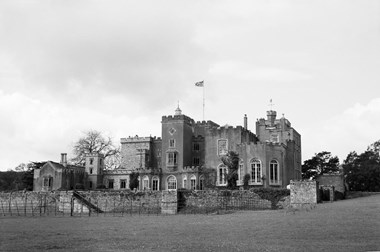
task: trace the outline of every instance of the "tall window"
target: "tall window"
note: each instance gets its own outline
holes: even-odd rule
[[[186,189],[187,187],[187,176],[185,175],[184,174],[183,179],[182,187]]]
[[[262,173],[261,164],[260,160],[256,159],[252,159],[251,162],[251,182],[255,184],[260,184],[262,183],[261,176],[262,178]]]
[[[114,187],[114,180],[113,179],[109,179],[108,182],[108,187],[109,189],[113,189]]]
[[[199,190],[204,190],[204,178],[202,174],[199,178]]]
[[[191,181],[190,187],[191,185],[191,190],[196,190],[196,176],[194,175],[193,174],[190,178],[190,183]]]
[[[200,146],[199,143],[194,143],[193,146],[193,150],[195,151],[199,151],[200,150]]]
[[[144,176],[143,179],[143,190],[149,189],[149,180],[148,176]]]
[[[194,166],[198,166],[200,163],[200,158],[198,157],[194,157],[193,160],[193,164]]]
[[[125,179],[121,179],[120,182],[120,189],[125,189],[126,187],[126,180]]]
[[[51,177],[46,177],[43,179],[43,183],[44,187],[52,187],[53,182],[53,178]]]
[[[90,158],[89,161],[90,161],[90,165],[94,165],[93,164],[94,159],[92,158]]]
[[[224,164],[220,164],[218,167],[217,178],[218,184],[219,186],[223,186],[227,185],[227,181],[226,176],[227,172],[227,168]]]
[[[92,189],[92,185],[93,187],[92,181],[89,181],[89,189]]]
[[[167,186],[168,190],[176,190],[177,188],[177,181],[175,177],[173,176],[169,176],[167,180]]]
[[[177,152],[168,152],[167,155],[167,165],[172,166],[178,165],[177,164]]]
[[[158,177],[153,177],[152,180],[152,190],[154,191],[158,191],[159,189],[159,181]]]
[[[169,139],[169,146],[170,148],[174,148],[175,146],[175,139]]]
[[[276,160],[272,160],[270,163],[270,184],[279,184],[279,164]]]

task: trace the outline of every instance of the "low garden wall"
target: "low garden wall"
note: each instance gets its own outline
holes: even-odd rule
[[[16,215],[21,216],[64,215],[68,215],[100,213],[137,214],[171,214],[192,212],[193,213],[205,213],[217,211],[221,209],[230,210],[248,210],[271,209],[279,208],[279,203],[289,194],[289,190],[277,189],[251,189],[249,190],[215,190],[193,191],[189,190],[167,191],[99,191],[75,191],[33,192],[22,192],[0,193],[0,216]]]

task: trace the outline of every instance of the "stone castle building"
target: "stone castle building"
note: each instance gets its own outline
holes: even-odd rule
[[[113,189],[129,189],[130,173],[139,172],[139,190],[175,190],[181,188],[201,190],[208,186],[222,187],[227,185],[226,176],[228,169],[220,159],[230,151],[238,152],[240,160],[237,185],[242,187],[245,174],[250,174],[249,185],[259,187],[286,187],[292,180],[301,178],[301,136],[291,125],[285,117],[277,118],[276,111],[267,111],[267,118],[258,119],[256,123],[256,135],[248,129],[248,118],[244,116],[244,126],[221,126],[211,121],[195,121],[182,113],[179,106],[172,115],[162,117],[162,133],[161,138],[153,137],[130,137],[121,139],[121,165],[119,169],[111,170],[104,170],[103,155],[96,154],[87,156],[85,167],[75,167],[65,164],[65,156],[63,156],[60,164],[49,161],[39,171],[35,172],[35,190],[72,189],[75,183],[82,181],[86,189],[94,189],[100,185]]]

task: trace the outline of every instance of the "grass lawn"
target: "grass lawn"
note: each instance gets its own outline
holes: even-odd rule
[[[380,194],[371,196],[340,201],[332,203],[318,204],[316,208],[310,211],[285,212],[285,210],[245,211],[221,215],[186,215],[164,216],[86,217],[0,217],[0,251],[41,251],[45,250],[56,251],[140,251],[376,251],[380,251]]]

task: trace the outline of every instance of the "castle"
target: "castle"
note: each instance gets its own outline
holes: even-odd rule
[[[246,174],[250,175],[249,185],[257,187],[286,187],[293,179],[301,179],[301,136],[291,125],[285,117],[277,118],[277,112],[272,110],[267,111],[267,118],[257,119],[256,124],[256,135],[248,129],[248,117],[244,115],[244,126],[221,126],[211,121],[195,121],[182,113],[179,106],[172,115],[162,117],[162,138],[150,137],[136,137],[121,138],[121,167],[114,170],[104,170],[104,157],[100,154],[91,154],[86,157],[85,167],[67,165],[66,154],[62,154],[60,163],[49,161],[34,173],[34,191],[45,191],[62,189],[67,190],[73,189],[76,184],[83,184],[86,189],[96,189],[100,184],[110,189],[121,190],[129,188],[131,172],[139,172],[139,190],[175,190],[181,188],[196,190],[202,190],[209,185],[220,187],[227,186],[226,174],[229,170],[220,159],[230,151],[238,152],[240,158],[237,185],[243,186],[243,179]]]

